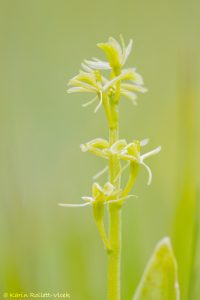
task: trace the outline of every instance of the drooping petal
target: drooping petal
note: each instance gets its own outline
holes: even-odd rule
[[[93,99],[83,104],[82,107],[86,107],[90,105],[95,102],[98,96],[95,96]]]
[[[152,172],[149,166],[143,162],[141,164],[145,167],[148,173],[148,178],[147,185],[150,185],[152,181]]]
[[[122,80],[126,80],[131,81],[139,85],[143,85],[144,83],[142,76],[138,73],[137,73],[135,68],[127,68],[129,69],[125,69],[122,71],[123,77],[122,75]]]
[[[100,93],[100,98],[99,102],[94,111],[96,113],[98,111],[101,106],[103,101],[103,96],[101,91]]]
[[[143,85],[144,83],[143,78],[139,73],[135,72],[134,74],[134,78],[132,80],[133,82],[139,85]]]
[[[147,88],[144,87],[140,85],[137,85],[129,83],[122,83],[121,86],[122,89],[125,90],[133,92],[137,92],[146,93],[148,91]]]
[[[137,100],[136,102],[137,96],[134,92],[124,91],[126,90],[121,90],[120,93],[121,95],[129,99],[134,104],[132,105],[137,105]]]

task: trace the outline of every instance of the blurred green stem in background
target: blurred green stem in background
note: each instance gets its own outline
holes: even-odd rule
[[[198,210],[197,193],[197,172],[196,168],[197,162],[196,150],[197,146],[197,136],[196,132],[197,124],[197,114],[198,110],[197,106],[196,83],[196,62],[193,53],[183,52],[179,57],[178,79],[179,91],[178,99],[179,117],[180,126],[179,131],[179,135],[181,138],[179,152],[179,175],[181,173],[179,185],[180,186],[178,203],[175,214],[175,218],[173,226],[173,239],[175,252],[179,267],[179,276],[181,295],[181,300],[189,300],[194,298],[195,281],[196,257],[197,237],[198,219],[197,214]]]

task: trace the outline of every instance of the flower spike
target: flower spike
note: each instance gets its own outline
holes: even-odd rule
[[[137,140],[133,140],[129,142],[125,139],[119,138],[119,105],[121,98],[129,99],[136,106],[138,93],[146,93],[147,89],[144,85],[143,77],[139,74],[135,67],[130,67],[126,68],[125,65],[133,47],[133,41],[131,40],[126,44],[121,34],[119,41],[111,36],[106,43],[98,43],[97,45],[105,54],[107,60],[102,60],[98,58],[94,57],[84,60],[81,65],[81,70],[68,82],[68,93],[88,93],[92,94],[91,100],[83,104],[82,107],[87,107],[95,103],[94,113],[103,108],[104,110],[109,130],[109,139],[97,138],[80,145],[82,152],[88,152],[107,160],[107,166],[93,177],[94,181],[92,185],[91,195],[82,197],[83,202],[79,204],[70,204],[60,203],[59,205],[63,207],[70,207],[74,208],[90,206],[92,210],[94,219],[105,248],[109,254],[108,265],[108,299],[121,299],[119,279],[120,279],[120,264],[121,232],[120,228],[121,218],[121,209],[126,200],[136,195],[130,195],[133,187],[138,176],[141,165],[146,169],[148,176],[147,185],[150,185],[152,180],[152,172],[150,168],[146,163],[147,158],[160,152],[160,147],[143,154],[143,147],[147,145],[149,141],[147,138],[141,141]],[[100,177],[108,171],[109,180],[101,186],[96,180]],[[126,169],[125,184],[122,178]],[[108,215],[108,219],[104,217],[106,212]]]

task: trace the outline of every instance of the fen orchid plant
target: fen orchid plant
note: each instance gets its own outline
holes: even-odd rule
[[[162,147],[158,147],[148,153],[143,153],[144,146],[148,143],[148,139],[140,141],[134,139],[129,142],[119,136],[119,104],[125,98],[131,101],[134,105],[137,104],[137,94],[147,92],[141,75],[137,72],[136,68],[124,68],[132,49],[132,41],[131,39],[126,47],[123,37],[120,35],[120,42],[110,37],[107,43],[98,43],[97,45],[104,53],[107,59],[106,61],[95,58],[88,60],[84,60],[81,71],[69,81],[68,93],[90,93],[94,95],[93,99],[82,105],[85,107],[97,103],[94,110],[95,114],[99,109],[104,109],[109,129],[108,140],[101,138],[94,139],[81,145],[82,152],[89,152],[107,161],[107,167],[94,176],[94,181],[91,191],[91,195],[82,197],[83,203],[77,204],[60,204],[60,206],[69,207],[80,207],[91,206],[96,224],[101,238],[108,256],[108,300],[121,300],[120,282],[121,248],[121,213],[123,206],[127,199],[134,195],[130,195],[141,166],[146,169],[148,177],[147,184],[149,185],[152,180],[152,173],[150,168],[146,163],[146,159],[160,151]],[[161,251],[165,249],[173,262],[171,270],[176,278],[176,267],[170,245],[169,240],[165,238],[158,248],[154,251]],[[142,286],[137,289],[134,299],[141,299],[168,300],[162,293],[161,298],[146,298],[142,296]],[[126,184],[122,187],[121,180],[124,170],[129,168],[129,176]],[[97,179],[108,171],[108,179],[102,187],[98,182]],[[107,229],[105,225],[105,216],[106,212],[109,221]],[[169,298],[170,300],[177,299],[177,288],[174,293],[174,297]],[[145,272],[143,282],[145,280]],[[174,279],[176,283],[178,279]]]

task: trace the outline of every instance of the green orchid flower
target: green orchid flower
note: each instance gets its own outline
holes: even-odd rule
[[[146,169],[148,173],[148,180],[147,185],[150,185],[152,180],[152,172],[149,166],[144,162],[147,158],[156,154],[160,152],[161,148],[160,146],[144,154],[141,154],[141,147],[145,146],[149,141],[148,139],[142,140],[143,141],[138,141],[136,140],[128,144],[126,140],[124,139],[116,141],[110,148],[109,143],[106,139],[97,138],[87,143],[83,144],[81,144],[81,149],[83,152],[87,152],[87,151],[95,155],[109,160],[112,155],[117,155],[118,158],[125,161],[139,165],[143,165]]]
[[[148,90],[144,86],[143,77],[137,72],[135,68],[121,69],[125,63],[131,51],[132,47],[132,39],[126,48],[122,36],[121,39],[121,45],[114,38],[110,38],[108,43],[101,43],[97,45],[104,50],[107,54],[108,58],[108,62],[103,61],[93,57],[93,60],[84,60],[84,63],[81,64],[82,68],[77,75],[72,78],[68,83],[69,87],[67,91],[69,93],[92,93],[96,96],[89,101],[82,105],[86,107],[96,101],[98,101],[98,104],[95,109],[96,113],[104,101],[108,98],[111,100],[116,98],[116,95],[123,96],[127,98],[133,102],[133,104],[137,104],[136,100],[137,96],[137,93],[144,93]],[[111,72],[109,78],[105,77],[102,73],[103,70],[110,70]],[[116,68],[120,68],[120,72],[112,71],[116,69]]]

